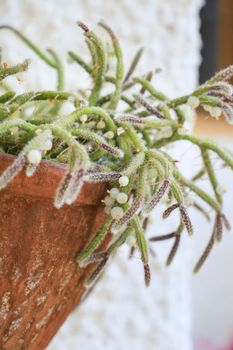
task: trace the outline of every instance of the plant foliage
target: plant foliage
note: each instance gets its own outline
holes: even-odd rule
[[[131,241],[133,249],[139,250],[144,268],[145,283],[149,285],[150,277],[148,243],[168,239],[175,240],[166,263],[171,264],[179,245],[182,232],[186,230],[189,235],[193,235],[193,229],[186,205],[187,193],[192,192],[196,195],[197,201],[193,201],[192,206],[200,211],[208,218],[208,214],[198,201],[204,201],[215,213],[215,219],[211,239],[195,267],[195,271],[199,270],[215,243],[221,240],[223,227],[230,230],[230,226],[222,211],[222,194],[212,159],[213,154],[217,155],[224,165],[233,169],[233,155],[211,141],[192,136],[186,128],[191,115],[197,107],[203,107],[212,117],[219,117],[222,113],[230,124],[233,120],[233,108],[232,85],[227,81],[233,76],[233,65],[221,71],[189,95],[171,99],[156,88],[151,81],[155,72],[151,71],[142,76],[135,75],[135,70],[142,54],[142,48],[137,52],[128,70],[124,70],[122,51],[117,38],[111,29],[104,23],[99,23],[100,27],[108,33],[111,44],[111,54],[102,39],[84,24],[79,22],[78,26],[82,28],[91,60],[87,62],[73,51],[68,52],[70,59],[80,65],[91,78],[91,91],[67,92],[64,87],[64,74],[61,61],[55,51],[51,50],[44,52],[18,31],[10,26],[1,26],[0,28],[12,31],[57,73],[57,88],[53,91],[31,91],[18,95],[8,85],[6,81],[7,77],[28,70],[29,60],[11,67],[1,61],[0,74],[0,87],[3,92],[0,96],[0,145],[2,152],[17,155],[16,159],[0,176],[0,189],[3,189],[23,168],[27,176],[32,176],[43,159],[67,164],[67,171],[56,192],[54,202],[56,208],[72,204],[76,199],[84,181],[95,182],[108,182],[110,187],[108,195],[104,198],[106,219],[101,228],[77,257],[78,264],[84,266],[94,261],[98,263],[96,269],[88,279],[87,283],[92,283],[99,275],[111,255],[126,241]],[[177,166],[177,161],[170,156],[168,144],[185,140],[199,147],[203,168],[191,179],[185,178]],[[165,196],[167,207],[163,214],[164,220],[175,210],[181,219],[179,225],[172,233],[147,239],[145,233],[149,215]],[[206,174],[213,189],[213,196],[207,193],[197,185],[196,181]],[[114,234],[107,250],[103,252],[97,249],[109,231]],[[73,111],[67,115],[62,112],[63,103],[69,103],[72,107]],[[106,93],[106,86],[111,86],[110,92]],[[114,64],[114,73],[110,69]]]

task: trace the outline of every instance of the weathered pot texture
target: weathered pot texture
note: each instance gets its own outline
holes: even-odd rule
[[[66,206],[61,209],[54,208],[53,200],[56,189],[65,171],[65,167],[49,162],[43,161],[35,175],[29,179],[22,171],[0,194],[0,350],[40,350],[44,349],[72,310],[80,301],[85,292],[84,279],[95,266],[80,269],[75,261],[76,254],[81,251],[87,242],[95,233],[103,221],[105,215],[100,201],[106,190],[105,185],[85,183],[77,200],[72,206]],[[0,154],[0,173],[15,160],[13,156]],[[106,245],[107,240],[102,245]]]

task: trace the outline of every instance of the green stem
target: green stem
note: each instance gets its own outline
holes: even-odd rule
[[[196,185],[191,181],[185,178],[177,169],[174,170],[174,175],[177,180],[181,183],[181,185],[188,187],[189,189],[195,193],[204,201],[212,207],[215,211],[220,212],[221,210],[221,208],[218,203],[213,200],[211,196]]]
[[[137,216],[133,218],[133,226],[135,231],[137,243],[139,250],[141,254],[141,258],[143,263],[146,264],[148,263],[148,252],[147,241],[146,241],[144,232],[141,226],[141,224],[138,216]]]
[[[51,130],[55,136],[66,142],[68,145],[76,147],[76,148],[80,155],[81,160],[82,158],[82,163],[86,166],[88,165],[89,161],[89,157],[85,147],[78,142],[76,140],[71,133],[65,130],[54,123],[55,124],[48,124],[43,126],[43,128]]]
[[[219,185],[218,182],[217,178],[216,178],[214,170],[208,153],[208,150],[204,148],[201,148],[201,152],[204,164],[208,174],[209,178],[210,181],[216,198],[220,205],[222,205],[222,197],[218,192]]]
[[[212,151],[218,155],[232,170],[233,168],[233,157],[230,156],[228,152],[227,152],[219,146],[209,140],[203,140],[195,136],[191,135],[180,135],[176,132],[175,134],[168,138],[159,141],[154,143],[154,147],[159,148],[160,148],[174,142],[181,140],[187,140],[200,147],[203,147]]]
[[[199,139],[199,138],[194,136],[188,135],[179,135],[181,136],[176,136],[176,139],[179,140],[187,140],[199,146],[199,147],[203,147],[208,149],[216,153],[227,165],[233,169],[233,157],[231,157],[220,147],[214,143],[212,141]]]
[[[152,96],[159,100],[164,101],[166,101],[168,98],[165,94],[160,91],[156,90],[153,86],[148,80],[138,77],[137,77],[133,79],[133,80],[143,86],[145,90],[149,92]]]
[[[0,103],[4,103],[10,100],[15,96],[15,92],[13,91],[10,91],[6,92],[7,93],[1,95],[0,98]]]
[[[44,61],[50,66],[54,68],[56,68],[56,63],[48,58],[48,56],[39,49],[36,45],[19,31],[16,29],[8,25],[2,25],[0,26],[0,30],[2,29],[6,29],[11,31],[12,32],[17,36],[30,48]]]
[[[135,57],[134,57],[130,66],[127,73],[126,73],[123,83],[125,84],[130,78],[134,72],[138,64],[143,53],[144,48],[143,47],[139,49],[136,53]]]
[[[117,106],[121,96],[122,88],[122,83],[124,71],[123,59],[122,55],[122,51],[117,38],[113,32],[110,27],[109,27],[105,24],[101,22],[98,24],[102,27],[107,31],[111,38],[114,50],[115,56],[117,61],[116,72],[115,86],[115,90],[111,98],[109,106],[109,109],[112,110],[116,109]]]
[[[77,262],[82,266],[86,259],[91,256],[94,252],[99,246],[109,231],[110,228],[113,220],[109,215],[105,220],[102,226],[96,234],[83,250],[81,252],[78,256],[77,258]]]
[[[71,51],[69,51],[68,54],[71,59],[75,62],[79,64],[89,75],[92,75],[92,67],[85,62],[82,58],[75,53]]]
[[[95,73],[94,80],[94,85],[90,96],[89,101],[90,106],[94,106],[98,100],[101,88],[102,88],[106,66],[106,61],[105,52],[102,41],[100,40],[96,34],[88,29],[83,23],[79,22],[77,24],[84,30],[84,34],[88,40],[90,40],[93,45],[95,48],[96,52],[97,62],[94,73]]]
[[[3,68],[1,66],[0,71],[0,81],[9,76],[14,75],[18,73],[23,72],[27,70],[30,62],[29,60],[25,60],[23,63],[19,64],[18,64],[14,66]]]
[[[109,130],[116,132],[116,127],[112,119],[108,113],[103,109],[99,107],[83,107],[73,112],[64,118],[58,121],[59,125],[66,127],[74,122],[79,120],[82,115],[90,115],[97,116],[103,119],[105,122]]]
[[[62,63],[59,57],[54,50],[50,49],[46,50],[51,54],[56,65],[57,75],[57,90],[60,91],[64,90],[65,83],[64,76],[64,71]]]

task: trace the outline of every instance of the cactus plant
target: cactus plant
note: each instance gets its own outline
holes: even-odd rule
[[[4,91],[0,97],[0,142],[1,152],[16,155],[16,159],[0,176],[0,189],[4,189],[23,168],[27,176],[33,176],[43,159],[68,165],[67,170],[54,196],[54,206],[59,209],[65,205],[72,205],[78,196],[84,182],[107,182],[109,186],[108,193],[104,199],[106,218],[102,226],[93,238],[77,256],[77,264],[84,267],[93,262],[98,263],[95,271],[88,276],[85,284],[89,285],[96,280],[111,256],[130,237],[134,237],[131,248],[139,250],[143,266],[146,286],[150,284],[150,275],[148,245],[154,241],[173,239],[174,243],[167,259],[167,264],[171,263],[178,248],[182,233],[185,229],[190,236],[193,232],[193,228],[186,205],[186,198],[191,190],[198,199],[191,204],[206,216],[208,215],[198,200],[205,202],[215,213],[215,219],[210,240],[194,269],[197,273],[214,245],[222,239],[223,228],[230,229],[230,225],[223,212],[223,197],[212,159],[213,154],[217,155],[224,165],[233,169],[233,157],[231,152],[217,145],[214,141],[202,139],[192,135],[186,126],[197,108],[203,108],[214,118],[218,118],[222,113],[228,123],[233,123],[233,87],[228,81],[233,75],[233,65],[221,71],[190,94],[172,99],[156,88],[152,81],[154,70],[141,76],[136,75],[135,71],[143,50],[137,52],[127,72],[125,72],[121,48],[117,38],[109,26],[101,22],[100,27],[110,36],[112,55],[108,53],[102,38],[79,21],[90,55],[90,61],[86,62],[76,53],[72,51],[68,52],[69,59],[81,66],[92,80],[91,90],[80,90],[76,93],[65,90],[63,66],[60,59],[54,50],[43,51],[17,30],[6,25],[0,28],[12,31],[57,73],[57,89],[50,91],[27,91],[19,96],[7,83],[7,77],[27,70],[29,64],[28,60],[14,66],[9,66],[1,60],[0,75],[0,87]],[[187,140],[199,148],[203,166],[191,179],[185,177],[170,154],[168,144]],[[145,234],[149,215],[166,195],[167,207],[163,214],[164,220],[175,210],[179,216],[180,223],[173,233],[148,239]],[[195,183],[206,174],[213,189],[213,196],[206,192]],[[99,246],[109,231],[112,233],[112,239],[105,251],[98,251]],[[72,112],[67,115],[61,110],[64,103],[72,105]]]

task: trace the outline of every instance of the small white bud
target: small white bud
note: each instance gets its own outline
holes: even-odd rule
[[[87,115],[83,115],[80,117],[80,121],[83,123],[85,123],[86,122],[88,118]]]
[[[111,212],[112,207],[111,206],[107,206],[104,208],[104,212],[109,215]]]
[[[219,107],[212,107],[210,111],[210,115],[215,118],[219,118],[221,116],[222,112],[221,108]]]
[[[136,240],[135,236],[129,235],[131,236],[128,236],[126,240],[126,244],[130,246],[131,248],[132,246],[135,247],[136,245]]]
[[[147,180],[149,185],[152,186],[154,186],[156,182],[156,178],[151,178]]]
[[[109,206],[113,205],[114,201],[114,199],[110,196],[106,196],[103,201],[104,201],[104,203],[108,206]]]
[[[125,132],[125,129],[121,127],[120,127],[118,128],[117,129],[117,135],[119,136]]]
[[[143,134],[139,132],[140,133],[137,133],[138,138],[141,139],[143,138]]]
[[[129,178],[126,176],[121,176],[119,179],[119,183],[121,187],[123,187],[127,186],[129,182]]]
[[[122,225],[121,227],[115,226],[113,225],[111,228],[111,234],[119,236],[119,235],[125,231],[126,227],[126,225]]]
[[[52,149],[52,147],[53,145],[51,140],[46,140],[48,141],[44,141],[46,142],[39,148],[43,151],[47,151],[51,149]]]
[[[69,102],[73,104],[74,102],[74,97],[73,96],[69,96],[67,100]]]
[[[38,135],[42,132],[42,129],[37,129],[36,132],[37,136]]]
[[[126,193],[120,192],[117,196],[117,197],[116,199],[119,204],[123,204],[127,202],[128,200],[128,195]]]
[[[182,106],[182,110],[184,114],[185,118],[185,119],[189,119],[193,117],[193,111],[189,105],[187,104],[186,104]]]
[[[80,102],[80,108],[87,107],[88,105],[88,101],[84,99],[81,99]]]
[[[172,128],[169,126],[167,127],[163,127],[161,131],[161,135],[163,138],[167,138],[171,136],[172,136],[173,132]]]
[[[25,173],[27,177],[29,177],[33,176],[37,168],[38,167],[34,164],[32,164],[30,163],[27,167]]]
[[[113,207],[111,210],[111,215],[114,220],[118,220],[123,216],[124,212],[122,208],[120,207]]]
[[[114,199],[116,199],[118,194],[119,194],[119,189],[117,188],[112,188],[109,192],[111,197]]]
[[[104,136],[108,139],[113,139],[114,137],[114,133],[111,131],[109,131],[105,133]]]
[[[212,106],[208,105],[203,105],[203,109],[207,112],[211,112],[212,108]]]
[[[124,151],[120,150],[119,151],[119,157],[120,159],[124,158],[125,154],[124,155]]]
[[[28,160],[31,164],[39,164],[42,158],[42,155],[40,151],[38,150],[32,150],[30,151],[29,152],[27,156]]]
[[[94,149],[92,144],[89,144],[85,147],[87,147],[87,151],[90,152],[94,151],[92,150]]]
[[[178,132],[179,135],[187,135],[189,132],[189,130],[183,127],[182,128],[178,128],[177,132]]]
[[[16,76],[16,78],[18,82],[18,83],[22,84],[24,81],[24,77],[23,73],[18,73]]]
[[[219,185],[218,185],[216,190],[219,195],[222,195],[227,192],[227,188],[223,186]]]
[[[194,201],[192,197],[193,196],[187,195],[184,197],[184,205],[187,207],[189,207],[193,205]]]
[[[68,205],[70,205],[74,202],[73,201],[72,197],[70,197],[68,196],[65,201],[65,203]]]
[[[96,126],[98,130],[99,129],[104,129],[105,127],[105,122],[101,120],[101,121],[98,122]]]
[[[189,96],[188,100],[187,102],[190,107],[195,109],[200,105],[200,101],[198,97],[194,96]]]
[[[95,128],[96,124],[96,122],[92,121],[88,123],[87,122],[86,126],[91,129]]]

